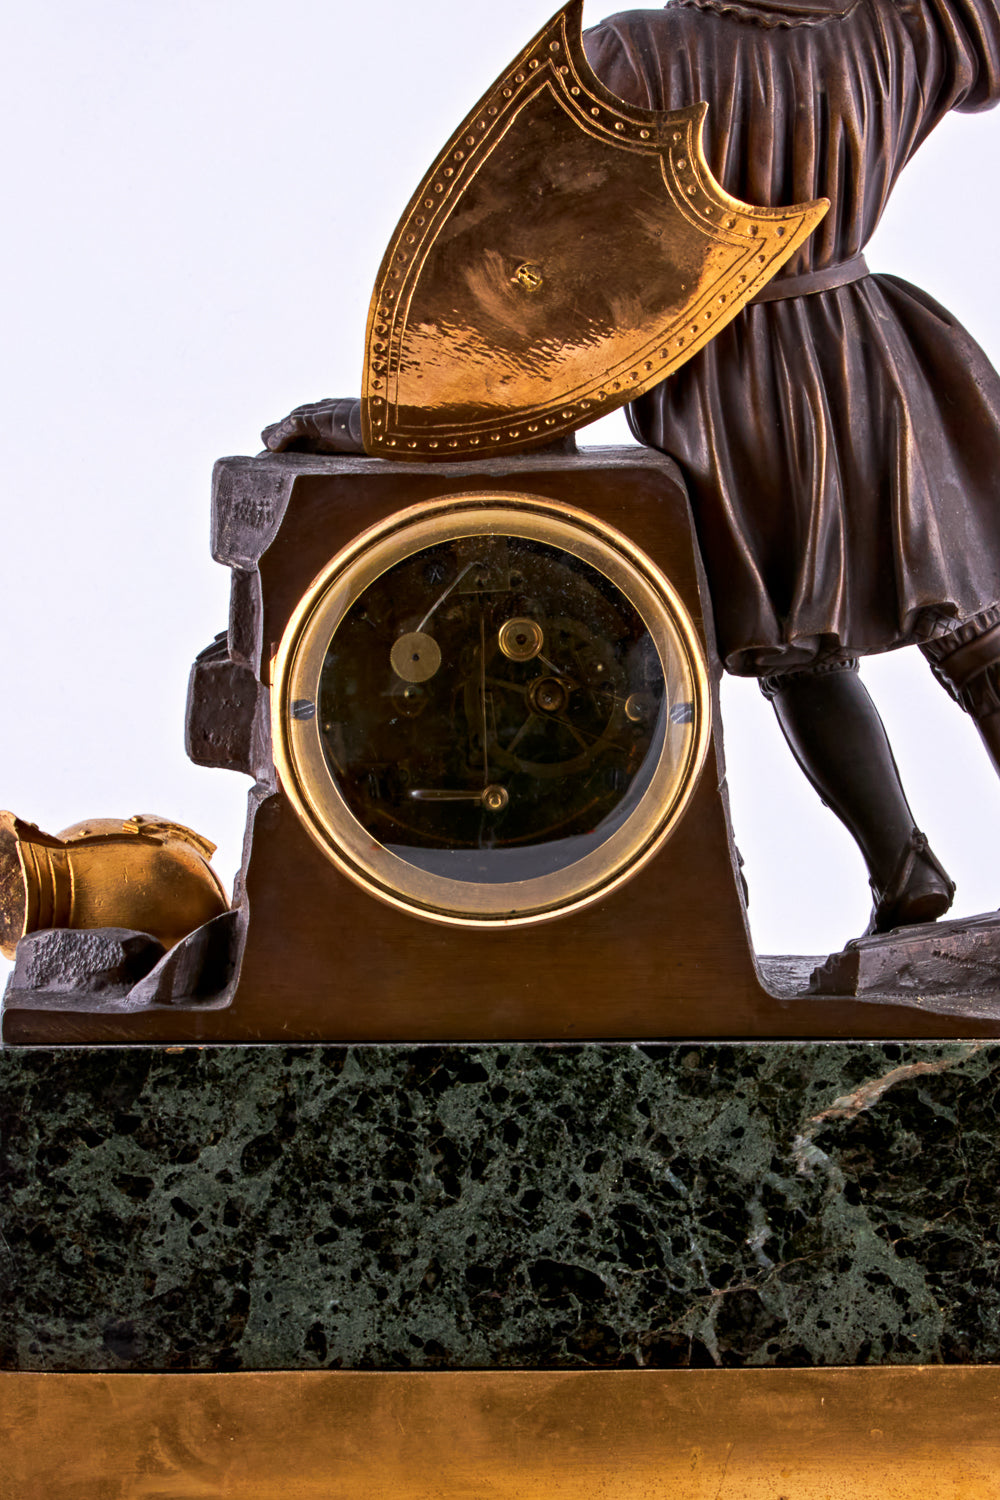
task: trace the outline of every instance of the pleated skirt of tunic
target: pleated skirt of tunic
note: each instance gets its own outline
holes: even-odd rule
[[[687,480],[713,601],[720,655],[731,673],[759,675],[931,639],[1000,600],[1000,380],[979,346],[934,299],[895,277],[871,276],[838,289],[750,306],[691,362],[629,409],[636,436],[676,458]]]

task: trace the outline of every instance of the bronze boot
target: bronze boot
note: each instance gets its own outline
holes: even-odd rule
[[[810,671],[775,674],[762,682],[762,689],[773,704],[780,727],[797,762],[822,799],[853,835],[867,864],[875,903],[869,933],[936,920],[950,908],[956,888],[915,824],[881,718],[858,674],[856,661]]]

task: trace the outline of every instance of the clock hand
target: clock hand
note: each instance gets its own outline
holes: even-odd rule
[[[487,718],[486,671],[485,644],[485,621],[482,609],[480,609],[480,688],[482,731],[484,788],[489,786]]]
[[[530,728],[540,721],[537,715],[533,713],[529,714],[505,749],[505,753],[508,755],[512,754],[517,745]]]
[[[486,681],[488,687],[523,697],[529,694],[533,684],[541,680],[538,676],[525,682],[518,682],[502,678],[487,676]],[[575,680],[562,674],[558,674],[555,680],[563,684],[568,692],[575,690],[578,685]],[[553,681],[552,677],[544,680]]]
[[[423,632],[427,624],[437,610],[445,601],[465,576],[476,564],[477,559],[473,559],[462,569],[429,609],[417,627],[417,632]]]
[[[607,743],[607,733],[595,734],[588,730],[581,729],[564,716],[555,713],[551,720],[567,730],[583,748],[588,748],[588,741],[594,745]]]
[[[461,802],[472,802],[481,804],[491,811],[498,811],[507,805],[510,797],[505,787],[496,784],[487,786],[481,791],[473,791],[423,788],[411,789],[408,794],[411,799],[420,801]]]
[[[521,697],[526,696],[529,686],[525,683],[519,683],[500,678],[487,676],[487,686],[505,692],[509,692]]]

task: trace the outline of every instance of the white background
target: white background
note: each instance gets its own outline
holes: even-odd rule
[[[0,243],[3,278],[3,494],[1,803],[53,833],[84,817],[154,811],[194,826],[219,844],[216,864],[228,881],[239,864],[247,778],[190,766],[183,752],[184,693],[191,660],[227,622],[228,574],[208,556],[209,477],[216,456],[258,451],[258,429],[303,400],[358,393],[367,301],[382,252],[410,192],[449,132],[554,7],[554,0],[344,4],[339,0],[49,0],[9,8],[1,36],[5,225]],[[737,836],[745,857],[756,946],[763,952],[827,952],[864,928],[870,902],[860,856],[795,768],[753,683],[728,681],[723,710]],[[907,276],[949,306],[1000,362],[1000,308],[997,303],[995,158],[1000,147],[1000,116],[949,119],[908,170],[868,256],[871,267]],[[999,904],[1000,790],[972,726],[933,683],[918,652],[868,662],[864,674],[884,714],[917,818],[960,885],[956,912],[979,912]],[[621,415],[584,434],[582,441],[629,441]],[[607,7],[590,0],[587,22],[600,20]]]

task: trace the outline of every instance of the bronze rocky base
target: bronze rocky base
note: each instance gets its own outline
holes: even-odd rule
[[[973,917],[925,923],[856,939],[815,967],[810,977],[809,992],[819,995],[898,996],[901,1001],[947,1013],[977,1014],[992,1017],[1000,1014],[1000,914],[992,912]]]

